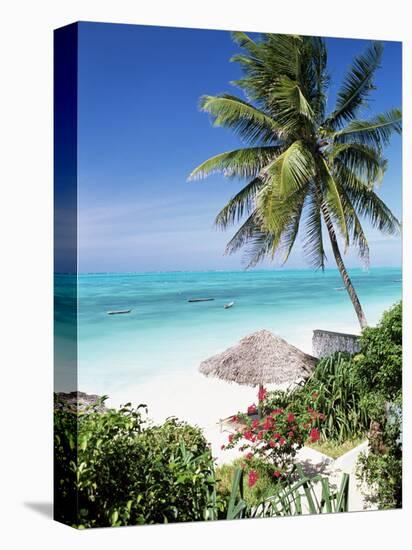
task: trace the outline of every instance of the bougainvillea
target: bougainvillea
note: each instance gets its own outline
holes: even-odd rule
[[[240,412],[231,418],[237,423],[237,430],[229,435],[227,444],[223,445],[223,449],[231,449],[238,445],[241,452],[247,451],[244,466],[252,466],[254,459],[262,460],[274,467],[273,476],[279,478],[286,472],[297,452],[307,441],[313,443],[319,440],[320,432],[316,425],[320,421],[326,419],[324,415],[310,407],[305,410],[294,411],[281,408],[276,408],[260,417],[255,404],[249,406],[246,413]],[[264,400],[267,391],[260,388],[259,395],[260,410],[267,410]],[[255,470],[249,470],[248,486],[253,486],[257,480]]]

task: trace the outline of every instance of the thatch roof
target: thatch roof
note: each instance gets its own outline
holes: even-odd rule
[[[261,330],[243,338],[239,343],[223,352],[213,356],[202,362],[199,368],[200,372],[207,376],[215,376],[224,380],[236,382],[240,384],[255,386],[261,384],[278,384],[291,383],[299,379],[308,377],[314,369],[317,359],[303,352],[267,330]]]

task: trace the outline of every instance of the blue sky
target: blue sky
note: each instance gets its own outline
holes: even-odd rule
[[[214,216],[230,197],[238,191],[242,183],[215,176],[199,182],[187,183],[187,177],[191,170],[206,158],[241,145],[238,139],[225,129],[212,127],[208,116],[198,110],[199,97],[204,94],[240,93],[228,83],[240,75],[239,67],[228,59],[238,50],[228,32],[109,24],[81,23],[79,27],[79,115],[78,142],[79,268],[81,272],[234,269],[243,268],[242,254],[223,256],[224,247],[231,234],[218,231],[213,227]],[[377,87],[372,108],[365,116],[401,106],[401,43],[386,42],[382,65],[376,76]],[[332,107],[337,87],[354,56],[365,48],[369,41],[327,38],[329,69],[332,79],[329,102]],[[401,216],[401,139],[396,135],[386,152],[389,167],[379,193],[397,215]],[[371,248],[371,265],[399,265],[401,260],[401,242],[399,238],[387,238],[366,226]],[[288,267],[307,267],[299,243],[288,262]],[[359,266],[356,254],[351,252],[346,257],[348,266]],[[329,267],[334,267],[332,256],[328,253]],[[266,263],[260,267],[267,268],[272,264]]]

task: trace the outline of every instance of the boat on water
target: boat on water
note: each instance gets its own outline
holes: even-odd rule
[[[191,298],[187,300],[189,303],[196,302],[201,302],[212,301],[215,299],[213,298]]]
[[[224,309],[228,309],[232,307],[233,307],[234,303],[234,301],[230,302],[226,304],[224,304]]]
[[[107,314],[110,315],[114,315],[127,314],[131,312],[133,310],[129,309],[127,310],[121,310],[107,311]]]

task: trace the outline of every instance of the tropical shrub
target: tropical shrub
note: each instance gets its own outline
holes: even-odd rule
[[[396,421],[393,417],[385,422],[383,430],[378,425],[369,432],[369,452],[361,455],[358,462],[357,477],[368,485],[369,491],[365,496],[370,500],[375,502],[380,509],[402,508],[402,463],[401,416],[397,416]]]
[[[319,440],[319,429],[313,425],[324,418],[323,414],[310,407],[296,411],[290,408],[285,409],[279,407],[267,412],[266,400],[267,394],[264,389],[263,393],[259,392],[260,402],[260,410],[265,411],[264,416],[259,415],[251,416],[252,409],[255,410],[253,405],[249,407],[248,414],[240,412],[231,419],[238,428],[228,436],[228,443],[222,446],[223,449],[230,449],[240,444],[239,451],[248,451],[245,457],[246,463],[258,458],[271,465],[273,475],[278,477],[288,470],[296,453],[308,439],[313,443]],[[249,485],[253,486],[258,478],[257,470],[249,469]]]
[[[224,509],[224,504],[217,495],[213,460],[210,449],[199,428],[191,426],[174,418],[167,419],[162,426],[151,425],[142,414],[142,406],[135,409],[127,405],[119,410],[109,410],[98,413],[95,406],[78,412],[64,408],[55,411],[55,450],[56,454],[55,487],[55,517],[59,520],[79,528],[216,519],[219,511]]]
[[[319,430],[323,440],[330,439],[340,442],[356,438],[365,433],[369,426],[369,419],[367,410],[363,407],[360,399],[359,388],[355,375],[355,365],[348,353],[336,353],[329,357],[321,359],[317,364],[311,378],[303,385],[290,392],[270,392],[265,403],[265,409],[275,407],[280,404],[298,410],[304,410],[311,407],[325,416],[324,421],[318,421],[314,424]]]
[[[379,420],[382,415],[382,410],[386,402],[392,402],[400,399],[402,391],[402,304],[400,301],[382,315],[382,319],[376,327],[368,327],[362,333],[360,340],[361,352],[353,358],[355,365],[354,373],[364,408],[368,410],[369,415],[372,420]]]

